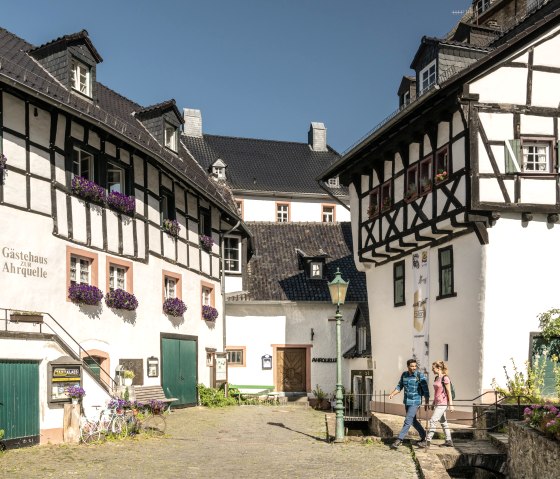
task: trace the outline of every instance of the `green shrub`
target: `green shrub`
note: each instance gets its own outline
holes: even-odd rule
[[[542,401],[542,389],[544,385],[544,374],[545,362],[535,358],[534,364],[530,365],[528,361],[525,361],[525,366],[526,372],[519,370],[513,358],[511,358],[513,371],[513,375],[510,375],[506,366],[503,366],[506,378],[506,388],[499,386],[495,378],[492,381],[492,387],[497,391],[499,395],[505,398],[515,402],[519,396],[522,402],[531,402],[538,403]]]
[[[218,389],[205,387],[203,384],[198,384],[197,386],[199,397],[199,402],[201,406],[211,407],[223,407],[238,404],[234,397],[225,397],[225,393],[223,388]]]
[[[2,429],[0,429],[0,440],[4,437],[5,431]]]

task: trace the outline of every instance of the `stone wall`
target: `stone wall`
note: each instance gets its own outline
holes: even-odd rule
[[[473,405],[473,424],[475,429],[474,434],[474,439],[481,440],[486,438],[488,432],[496,432],[508,426],[508,420],[520,420],[523,416],[523,410],[527,405],[507,404],[500,404],[496,407],[493,403],[489,405]]]
[[[513,421],[509,421],[509,450],[508,463],[509,477],[512,479],[531,479],[535,478],[544,479],[555,479],[559,477],[558,467],[558,463],[560,459],[560,442],[551,440],[539,432],[521,422]]]

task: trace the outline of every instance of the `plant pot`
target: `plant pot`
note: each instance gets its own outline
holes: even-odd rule
[[[23,314],[14,313],[10,314],[10,321],[18,323],[18,322],[31,323],[43,323],[43,316],[39,314]]]
[[[125,386],[132,386],[133,380],[133,378],[124,378],[124,382],[123,380]]]
[[[79,401],[79,398],[71,398],[71,402],[73,406],[74,406],[78,405]]]

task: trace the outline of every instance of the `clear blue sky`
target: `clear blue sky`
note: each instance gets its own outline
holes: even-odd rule
[[[85,28],[104,61],[98,66],[97,79],[119,93],[145,106],[174,98],[180,110],[184,107],[201,109],[204,133],[305,142],[310,121],[323,121],[327,127],[328,143],[342,153],[398,107],[396,92],[403,74],[410,74],[409,66],[423,35],[439,37],[447,33],[460,17],[451,12],[465,9],[471,4],[469,0],[129,0],[97,0],[90,2],[70,0],[3,1],[0,25],[34,45],[39,45],[65,34],[73,33]]]

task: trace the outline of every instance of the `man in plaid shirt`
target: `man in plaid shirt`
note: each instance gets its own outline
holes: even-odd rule
[[[420,436],[420,441],[416,445],[422,448],[427,446],[426,439],[426,432],[416,417],[417,412],[422,402],[422,396],[425,400],[425,409],[427,409],[429,402],[429,389],[425,375],[417,370],[417,363],[415,359],[409,359],[407,362],[407,371],[403,372],[397,385],[389,397],[390,400],[404,388],[404,395],[403,402],[405,406],[406,414],[403,426],[396,441],[391,446],[392,449],[397,449],[401,444],[411,426],[412,425],[418,432]]]

